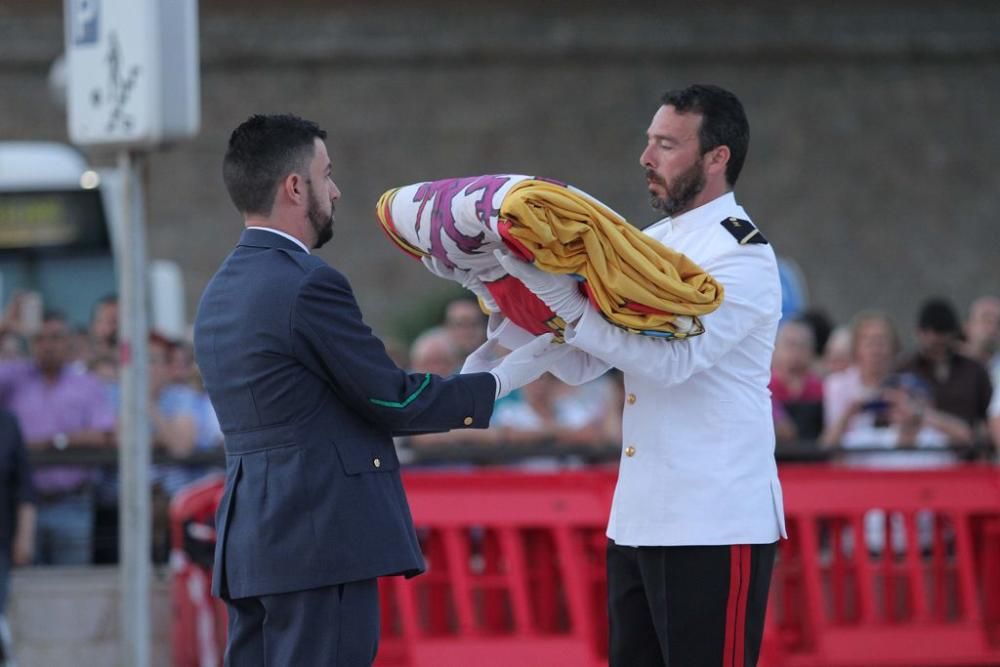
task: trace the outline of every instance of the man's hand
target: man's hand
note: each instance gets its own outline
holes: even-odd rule
[[[12,551],[12,560],[14,565],[21,566],[29,565],[33,562],[34,554],[34,536],[26,534],[18,534],[14,539]]]
[[[442,261],[432,255],[422,256],[420,261],[424,264],[426,268],[436,275],[440,277],[456,281],[462,283],[469,271],[455,267],[449,267]]]
[[[23,502],[18,509],[18,526],[13,540],[12,551],[12,561],[14,565],[20,566],[29,565],[33,562],[35,547],[35,535],[36,513],[35,506]]]
[[[460,374],[480,372],[488,372],[492,370],[503,360],[503,356],[499,352],[499,344],[497,339],[490,339],[485,342],[468,356],[460,371]]]
[[[497,313],[499,309],[488,290],[482,282],[472,271],[458,268],[459,267],[450,268],[431,254],[421,258],[421,262],[435,275],[458,282],[464,287],[474,293],[488,310]]]
[[[470,272],[467,279],[461,284],[474,293],[486,309],[493,313],[497,313],[501,311],[489,291],[481,280]]]
[[[555,343],[553,334],[545,334],[507,354],[491,371],[497,381],[497,399],[502,398],[514,390],[535,380],[548,370],[556,361],[570,352],[572,347],[563,343]]]
[[[568,275],[547,273],[500,250],[495,250],[494,255],[508,273],[518,279],[546,304],[551,310],[569,324],[575,324],[583,315],[587,307],[587,299],[579,292],[578,281]]]

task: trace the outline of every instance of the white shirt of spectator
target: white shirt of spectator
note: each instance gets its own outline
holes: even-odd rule
[[[891,450],[884,453],[873,451],[850,453],[845,456],[843,463],[859,467],[886,469],[903,469],[932,468],[956,464],[956,454],[948,449],[949,442],[946,434],[928,426],[921,427],[917,433],[913,448],[898,448],[899,428],[894,426],[879,427],[872,424],[858,426],[845,433],[841,443],[844,449]]]
[[[1000,352],[991,361],[990,370],[991,378],[993,386],[993,392],[990,403],[988,407],[988,417],[993,418],[1000,418]],[[1000,445],[999,442],[994,444]]]

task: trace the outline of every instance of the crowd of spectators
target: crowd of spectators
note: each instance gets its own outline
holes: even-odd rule
[[[992,387],[1000,383],[1000,297],[984,296],[973,301],[963,325],[955,308],[945,298],[926,299],[914,318],[913,349],[907,351],[891,318],[883,312],[867,310],[855,314],[848,327],[833,329],[825,319],[813,313],[783,321],[776,341],[771,384],[778,444],[811,444],[818,440],[821,447],[865,451],[866,456],[852,456],[848,459],[881,465],[936,465],[956,459],[961,448],[992,447],[1000,438],[1000,394],[994,394]],[[877,456],[871,450],[908,450],[908,455]]]
[[[986,295],[974,301],[963,323],[949,302],[935,298],[924,303],[914,319],[913,348],[907,351],[893,321],[882,312],[862,310],[847,325],[836,326],[819,312],[786,313],[776,340],[771,382],[774,419],[779,451],[836,449],[857,465],[898,467],[949,464],[963,448],[1000,442],[1000,395],[991,390],[1000,380],[1000,298]],[[114,296],[98,301],[88,327],[75,329],[59,313],[48,312],[31,328],[19,316],[19,297],[12,298],[0,323],[0,409],[18,429],[5,431],[4,449],[18,465],[4,465],[11,480],[24,459],[17,451],[46,452],[57,456],[36,467],[27,483],[9,481],[5,512],[19,516],[3,532],[19,563],[83,564],[116,560],[118,484],[116,466],[57,465],[58,451],[79,448],[113,449],[119,445],[116,422],[119,400],[118,306]],[[473,451],[503,451],[525,469],[551,469],[583,465],[589,460],[613,458],[619,443],[624,395],[620,373],[615,371],[580,387],[567,386],[548,374],[497,403],[490,429],[413,436],[398,441],[401,457],[412,466],[470,466]],[[210,402],[200,384],[190,344],[152,333],[149,340],[151,446],[167,454],[170,462],[154,464],[150,472],[153,489],[154,556],[161,561],[168,557],[167,502],[179,489],[213,471],[212,464],[194,465],[184,460],[198,452],[221,451],[222,435]],[[486,339],[486,318],[475,299],[458,298],[447,304],[439,324],[417,337],[409,349],[393,354],[409,370],[447,375],[459,371],[465,357]]]
[[[915,314],[911,348],[907,350],[894,321],[884,312],[863,309],[846,324],[837,325],[818,310],[786,313],[776,338],[770,385],[779,455],[837,450],[845,460],[866,465],[938,465],[956,460],[963,454],[990,452],[1000,437],[1000,396],[991,389],[1000,382],[1000,298],[986,295],[973,301],[963,324],[955,308],[944,298],[927,299]],[[547,452],[567,450],[562,463],[571,462],[583,447],[618,451],[623,393],[620,375],[614,372],[581,387],[568,387],[548,374],[497,404],[489,430],[416,436],[400,443],[420,460],[443,446],[503,445],[527,455],[543,444]],[[408,353],[411,370],[445,374],[458,371],[466,354],[486,339],[486,319],[473,300],[458,299],[448,304],[441,323],[418,337]]]
[[[89,327],[76,328],[59,312],[46,310],[40,318],[25,317],[25,295],[15,295],[8,303],[0,324],[0,410],[13,417],[19,428],[15,449],[45,455],[51,459],[28,473],[30,494],[22,493],[21,498],[31,498],[33,531],[20,524],[19,529],[32,533],[31,561],[36,564],[80,565],[117,561],[118,474],[116,465],[59,464],[58,460],[84,448],[112,450],[119,446],[118,419],[120,388],[117,299],[111,295],[95,303]],[[209,471],[182,463],[197,450],[221,449],[222,434],[207,396],[199,385],[190,345],[152,332],[149,339],[149,421],[152,446],[179,463],[153,465],[150,476],[153,492],[154,557],[162,563],[168,557],[167,502],[178,489]]]

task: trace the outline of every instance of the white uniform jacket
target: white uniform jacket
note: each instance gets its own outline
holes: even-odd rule
[[[590,307],[575,327],[567,329],[567,342],[625,373],[622,457],[607,533],[617,544],[631,546],[715,545],[770,543],[785,535],[782,497],[774,455],[775,441],[769,383],[772,352],[781,309],[781,291],[774,252],[755,229],[731,192],[689,212],[654,224],[644,232],[695,261],[725,287],[724,301],[716,311],[703,317],[704,335],[672,341],[634,335],[606,322],[598,311]]]

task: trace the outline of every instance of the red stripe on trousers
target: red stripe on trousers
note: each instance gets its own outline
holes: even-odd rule
[[[736,642],[734,653],[734,667],[744,667],[745,645],[746,613],[748,602],[748,597],[750,585],[751,563],[751,550],[749,545],[739,545],[740,555],[741,580],[742,584],[739,598],[737,605]]]
[[[723,667],[744,667],[746,611],[750,572],[750,547],[746,545],[732,545],[730,552],[730,581],[726,613],[726,623]]]

